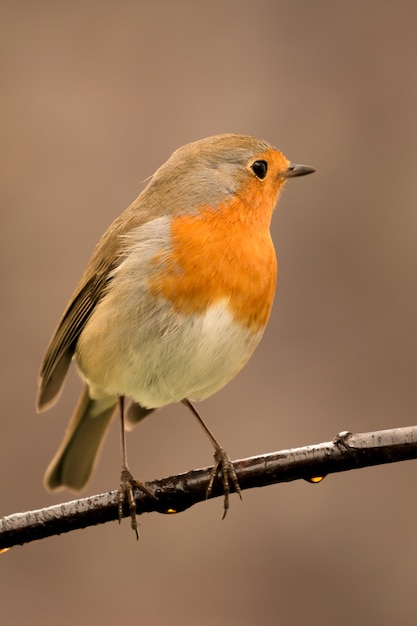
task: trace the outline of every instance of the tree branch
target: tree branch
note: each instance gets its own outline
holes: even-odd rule
[[[338,434],[333,441],[233,461],[241,490],[301,479],[316,483],[327,474],[417,458],[417,426],[356,434],[346,432]],[[14,514],[0,519],[0,550],[29,542],[118,519],[118,491],[105,493],[33,511]],[[156,495],[157,501],[139,490],[134,491],[138,514],[155,511],[166,514],[180,512],[206,499],[206,490],[212,468],[205,468],[147,483],[148,488]],[[222,496],[221,480],[216,480],[211,497]],[[130,516],[130,511],[126,508],[123,516]]]

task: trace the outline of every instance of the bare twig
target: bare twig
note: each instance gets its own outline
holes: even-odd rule
[[[341,433],[330,442],[285,450],[235,461],[234,465],[241,490],[301,479],[314,482],[327,474],[417,458],[417,426],[357,434]],[[0,520],[0,550],[20,544],[118,519],[118,494],[116,490],[106,493],[64,503],[43,509],[10,515]],[[207,486],[210,479],[211,467],[147,483],[147,487],[158,499],[152,498],[140,490],[136,490],[135,497],[138,514],[155,511],[162,513],[173,513],[180,512],[205,499]],[[210,497],[222,496],[221,480],[217,480]],[[126,508],[124,516],[131,515]]]

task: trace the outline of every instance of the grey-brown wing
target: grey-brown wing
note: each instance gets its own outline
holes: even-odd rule
[[[166,210],[159,198],[167,196],[160,185],[166,185],[171,188],[171,179],[157,183],[155,192],[151,181],[148,186],[138,197],[113,223],[98,243],[82,279],[69,304],[50,342],[41,366],[37,404],[38,411],[46,409],[55,401],[64,381],[75,350],[77,341],[96,305],[103,296],[111,276],[112,271],[122,259],[126,242],[124,235],[150,221],[166,214]],[[174,198],[175,202],[171,208],[170,215],[180,214],[182,208],[182,197]]]
[[[61,388],[65,378],[74,353],[77,341],[96,305],[102,297],[110,278],[112,271],[120,261],[123,254],[123,234],[147,221],[152,213],[140,209],[139,196],[113,223],[97,244],[86,270],[55,331],[47,348],[40,370],[37,403],[38,412],[44,410],[54,403]]]
[[[108,281],[109,271],[99,275],[95,274],[86,281],[74,295],[65,312],[49,344],[41,366],[37,404],[38,411],[45,409],[53,403],[62,386],[74,353],[78,338],[98,302],[102,296]]]

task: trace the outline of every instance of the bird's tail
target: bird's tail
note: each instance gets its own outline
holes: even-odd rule
[[[46,472],[44,482],[47,489],[51,491],[65,488],[76,491],[80,490],[87,482],[92,472],[107,430],[109,426],[117,405],[117,398],[109,397],[98,400],[90,399],[88,386],[86,383],[60,447],[51,462]]]

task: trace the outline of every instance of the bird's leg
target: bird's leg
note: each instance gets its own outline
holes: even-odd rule
[[[215,464],[211,473],[209,482],[206,493],[206,498],[209,498],[212,492],[214,481],[218,473],[219,468],[221,470],[224,494],[224,506],[222,519],[224,519],[228,511],[229,505],[230,482],[232,483],[237,494],[242,499],[241,491],[233,464],[228,455],[213,435],[188,399],[185,399],[181,401],[193,414],[209,438],[215,450],[214,454]]]
[[[139,538],[137,517],[136,516],[136,505],[133,492],[133,487],[137,487],[151,497],[155,498],[154,494],[147,488],[145,484],[133,478],[128,466],[127,462],[126,439],[124,421],[124,396],[119,396],[120,418],[120,432],[121,448],[122,464],[120,486],[118,493],[118,502],[119,524],[123,516],[123,505],[127,499],[131,515],[131,528],[135,531],[137,540]]]

